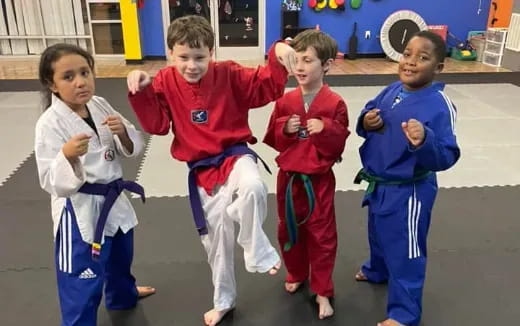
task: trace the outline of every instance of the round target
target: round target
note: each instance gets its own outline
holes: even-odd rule
[[[381,45],[386,55],[394,61],[399,61],[407,43],[412,36],[417,32],[427,29],[427,26],[423,18],[413,11],[405,10],[401,10],[390,15],[385,21],[381,29],[380,37]]]

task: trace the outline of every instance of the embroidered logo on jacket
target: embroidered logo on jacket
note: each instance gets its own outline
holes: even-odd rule
[[[191,118],[193,123],[199,123],[197,124],[203,123],[207,123],[208,119],[208,114],[207,110],[192,110],[191,113]]]
[[[98,276],[89,268],[88,268],[82,272],[79,276],[80,279],[90,279],[95,278]]]
[[[303,139],[305,139],[309,137],[309,134],[306,128],[304,127],[300,127],[298,131],[298,138]]]
[[[111,149],[107,150],[104,154],[104,157],[106,161],[113,161],[115,157],[115,152],[112,150]]]

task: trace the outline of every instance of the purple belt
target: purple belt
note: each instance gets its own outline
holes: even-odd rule
[[[200,197],[197,187],[196,178],[196,169],[203,167],[220,167],[227,157],[250,154],[256,159],[260,159],[267,171],[271,174],[270,170],[266,163],[260,158],[258,154],[251,149],[244,143],[240,143],[227,148],[220,154],[196,161],[188,162],[188,166],[190,170],[188,177],[189,195],[194,221],[199,235],[204,235],[208,233],[206,222]]]
[[[86,183],[77,191],[79,192],[92,195],[100,195],[106,197],[102,207],[96,227],[94,237],[94,241],[92,245],[92,256],[95,260],[99,258],[101,249],[101,242],[105,226],[109,213],[115,202],[123,190],[127,190],[140,195],[143,202],[145,202],[145,196],[143,187],[132,181],[125,181],[121,179],[117,179],[107,184],[93,183],[95,184]]]

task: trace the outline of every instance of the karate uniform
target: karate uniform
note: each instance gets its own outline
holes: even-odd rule
[[[269,53],[268,64],[255,69],[243,67],[231,61],[209,63],[208,71],[197,84],[189,84],[174,67],[166,67],[158,72],[151,85],[134,95],[129,95],[129,99],[144,130],[152,134],[165,135],[171,130],[175,136],[171,148],[171,153],[174,158],[191,164],[221,154],[235,145],[256,142],[248,125],[248,112],[250,108],[260,107],[282,96],[287,78],[287,71],[276,59],[273,46]],[[196,168],[196,181],[205,224],[199,231],[213,273],[214,295],[214,308],[220,311],[235,306],[236,288],[233,270],[233,222],[240,224],[239,244],[243,247],[246,267],[249,272],[266,272],[280,260],[261,227],[266,217],[266,206],[267,190],[259,175],[258,169],[252,156],[231,155],[226,157],[215,166]]]
[[[53,96],[51,106],[42,114],[37,123],[35,133],[35,154],[41,187],[50,194],[56,247],[55,251],[58,286],[62,316],[62,325],[95,325],[98,307],[105,283],[106,304],[109,309],[127,309],[135,306],[137,299],[137,292],[134,279],[130,272],[133,253],[133,236],[132,229],[138,224],[134,210],[125,194],[119,195],[111,209],[104,230],[104,236],[100,259],[96,261],[92,259],[91,251],[96,226],[105,197],[78,192],[86,183],[97,184],[108,184],[122,177],[121,157],[136,157],[144,147],[142,135],[127,120],[123,119],[129,137],[133,143],[133,152],[129,154],[117,135],[113,135],[107,126],[101,125],[108,115],[120,115],[103,98],[95,96],[86,104],[96,127],[97,133],[76,113],[57,97]],[[73,165],[66,159],[61,148],[72,137],[82,133],[91,135],[88,152]]]
[[[460,156],[455,134],[456,109],[444,92],[444,83],[434,83],[428,87],[414,92],[404,92],[402,82],[396,82],[387,87],[374,99],[369,102],[362,111],[357,124],[357,133],[366,140],[359,149],[364,171],[385,181],[375,185],[374,190],[366,193],[362,205],[368,205],[368,227],[370,250],[370,259],[362,266],[362,271],[371,282],[388,282],[388,317],[398,321],[402,324],[414,326],[419,324],[422,310],[422,294],[425,277],[427,250],[427,237],[431,214],[438,187],[435,172],[445,170],[454,165]],[[425,139],[423,144],[414,149],[408,141],[400,124],[413,118],[421,122],[425,129]],[[385,126],[380,130],[368,132],[363,129],[363,118],[368,111],[375,108],[381,109],[380,114]]]
[[[336,256],[337,242],[336,224],[334,207],[335,179],[332,167],[341,157],[349,133],[347,107],[342,98],[324,85],[316,95],[306,113],[300,87],[290,92],[276,102],[275,110],[272,114],[264,142],[280,152],[276,160],[280,168],[277,180],[277,199],[279,220],[278,227],[278,239],[282,250],[289,239],[286,221],[286,190],[290,177],[294,172],[310,176],[315,196],[315,206],[312,214],[307,221],[299,226],[297,242],[288,251],[282,251],[285,264],[288,271],[286,282],[303,282],[310,277],[310,288],[320,296],[333,297],[332,274]],[[320,134],[308,135],[305,128],[294,134],[285,134],[283,130],[286,123],[293,114],[299,115],[303,127],[309,119],[321,119],[325,127]],[[298,222],[302,221],[309,212],[309,203],[303,184],[296,179],[293,186],[294,205]]]

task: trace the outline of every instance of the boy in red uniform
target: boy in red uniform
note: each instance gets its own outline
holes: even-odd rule
[[[204,315],[205,324],[213,326],[217,324],[228,311],[234,308],[236,299],[236,288],[234,272],[234,224],[238,223],[240,227],[237,241],[244,249],[245,266],[248,271],[275,274],[280,267],[281,261],[262,228],[267,212],[266,205],[267,189],[260,177],[256,161],[258,157],[246,144],[256,142],[248,125],[248,112],[250,108],[260,107],[282,96],[287,79],[287,71],[294,61],[294,50],[285,43],[276,43],[269,52],[268,64],[255,69],[243,67],[231,61],[215,62],[211,60],[214,42],[214,33],[207,19],[197,16],[185,16],[174,21],[169,27],[167,42],[173,65],[160,70],[152,81],[149,75],[142,71],[131,71],[127,78],[130,102],[144,130],[154,135],[165,135],[171,130],[175,135],[171,148],[171,155],[176,159],[187,162],[190,169],[189,180],[190,200],[195,222],[211,266],[214,289],[214,307]]]
[[[277,197],[279,221],[278,226],[278,239],[283,251],[283,258],[288,271],[285,286],[286,290],[291,293],[295,292],[310,275],[310,289],[317,294],[316,301],[319,306],[319,318],[323,319],[332,316],[334,312],[329,300],[333,295],[332,274],[336,255],[337,239],[334,205],[335,179],[332,169],[333,164],[340,160],[349,133],[347,108],[343,99],[322,82],[336,55],[337,43],[327,35],[317,30],[307,30],[297,35],[291,44],[296,52],[296,66],[295,75],[299,86],[279,99],[272,114],[264,142],[281,153],[276,159],[280,169],[277,180]]]

